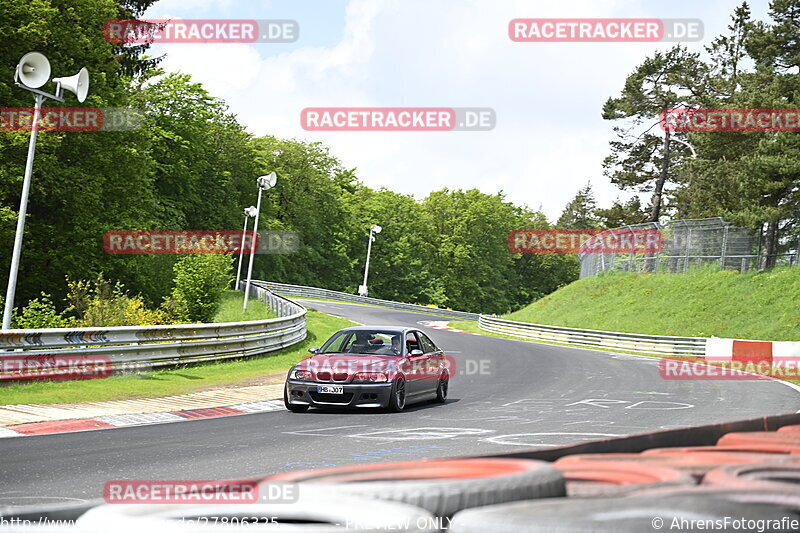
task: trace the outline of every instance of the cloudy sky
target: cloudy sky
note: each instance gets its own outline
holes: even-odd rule
[[[225,101],[251,133],[324,142],[366,184],[414,194],[418,199],[439,188],[476,188],[489,193],[504,191],[510,201],[542,210],[553,220],[578,188],[591,181],[601,207],[609,204],[617,197],[628,198],[603,177],[601,163],[607,153],[612,126],[600,117],[603,101],[618,94],[626,76],[648,55],[672,43],[517,43],[508,39],[507,24],[513,18],[696,18],[704,22],[705,41],[686,44],[696,51],[725,29],[738,0],[316,0],[161,0],[146,13],[153,18],[293,19],[299,23],[300,39],[290,44],[161,44],[153,48],[156,54],[166,53],[165,69],[188,73]],[[300,127],[300,112],[307,107],[492,107],[497,113],[497,126],[491,131],[409,132],[307,132]],[[766,17],[767,0],[750,1],[755,18]]]

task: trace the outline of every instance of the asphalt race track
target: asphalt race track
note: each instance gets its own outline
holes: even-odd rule
[[[19,505],[100,499],[105,481],[124,479],[179,480],[236,479],[298,469],[361,463],[514,451],[529,447],[545,447],[602,437],[794,412],[800,410],[800,391],[786,384],[770,381],[668,381],[660,378],[656,359],[477,336],[422,327],[438,345],[457,360],[457,375],[452,377],[448,404],[413,405],[403,413],[310,411],[299,415],[281,411],[175,423],[74,433],[0,439],[0,505]],[[443,321],[438,317],[364,306],[300,300],[304,305],[370,325],[416,325],[419,320]]]

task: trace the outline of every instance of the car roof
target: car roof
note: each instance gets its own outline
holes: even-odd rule
[[[392,331],[400,333],[404,333],[410,331],[418,331],[418,329],[416,328],[404,326],[382,326],[353,326],[344,328],[339,331],[346,332],[369,331],[381,330],[382,331]]]

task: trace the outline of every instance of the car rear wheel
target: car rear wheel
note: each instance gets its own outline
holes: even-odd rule
[[[436,392],[436,403],[446,403],[447,397],[449,386],[449,376],[447,372],[444,372],[440,378],[438,384]]]
[[[399,377],[394,380],[391,391],[388,407],[389,411],[394,412],[399,412],[404,409],[406,400],[406,382],[403,377]]]
[[[291,404],[288,399],[288,388],[286,385],[284,388],[283,398],[285,407],[290,411],[296,413],[301,413],[306,411],[309,409],[309,405],[305,405]]]

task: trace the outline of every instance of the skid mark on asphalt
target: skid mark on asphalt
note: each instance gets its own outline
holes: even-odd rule
[[[341,431],[344,430],[351,430],[355,428],[364,428],[369,426],[363,424],[361,425],[355,425],[341,426],[326,428],[316,428],[314,429],[283,432],[285,434],[307,436],[340,436],[344,435],[347,436],[350,431]]]
[[[430,427],[377,431],[366,433],[349,435],[353,438],[374,439],[392,441],[421,440],[432,440],[451,439],[459,437],[472,437],[496,432],[493,430],[474,428]]]

